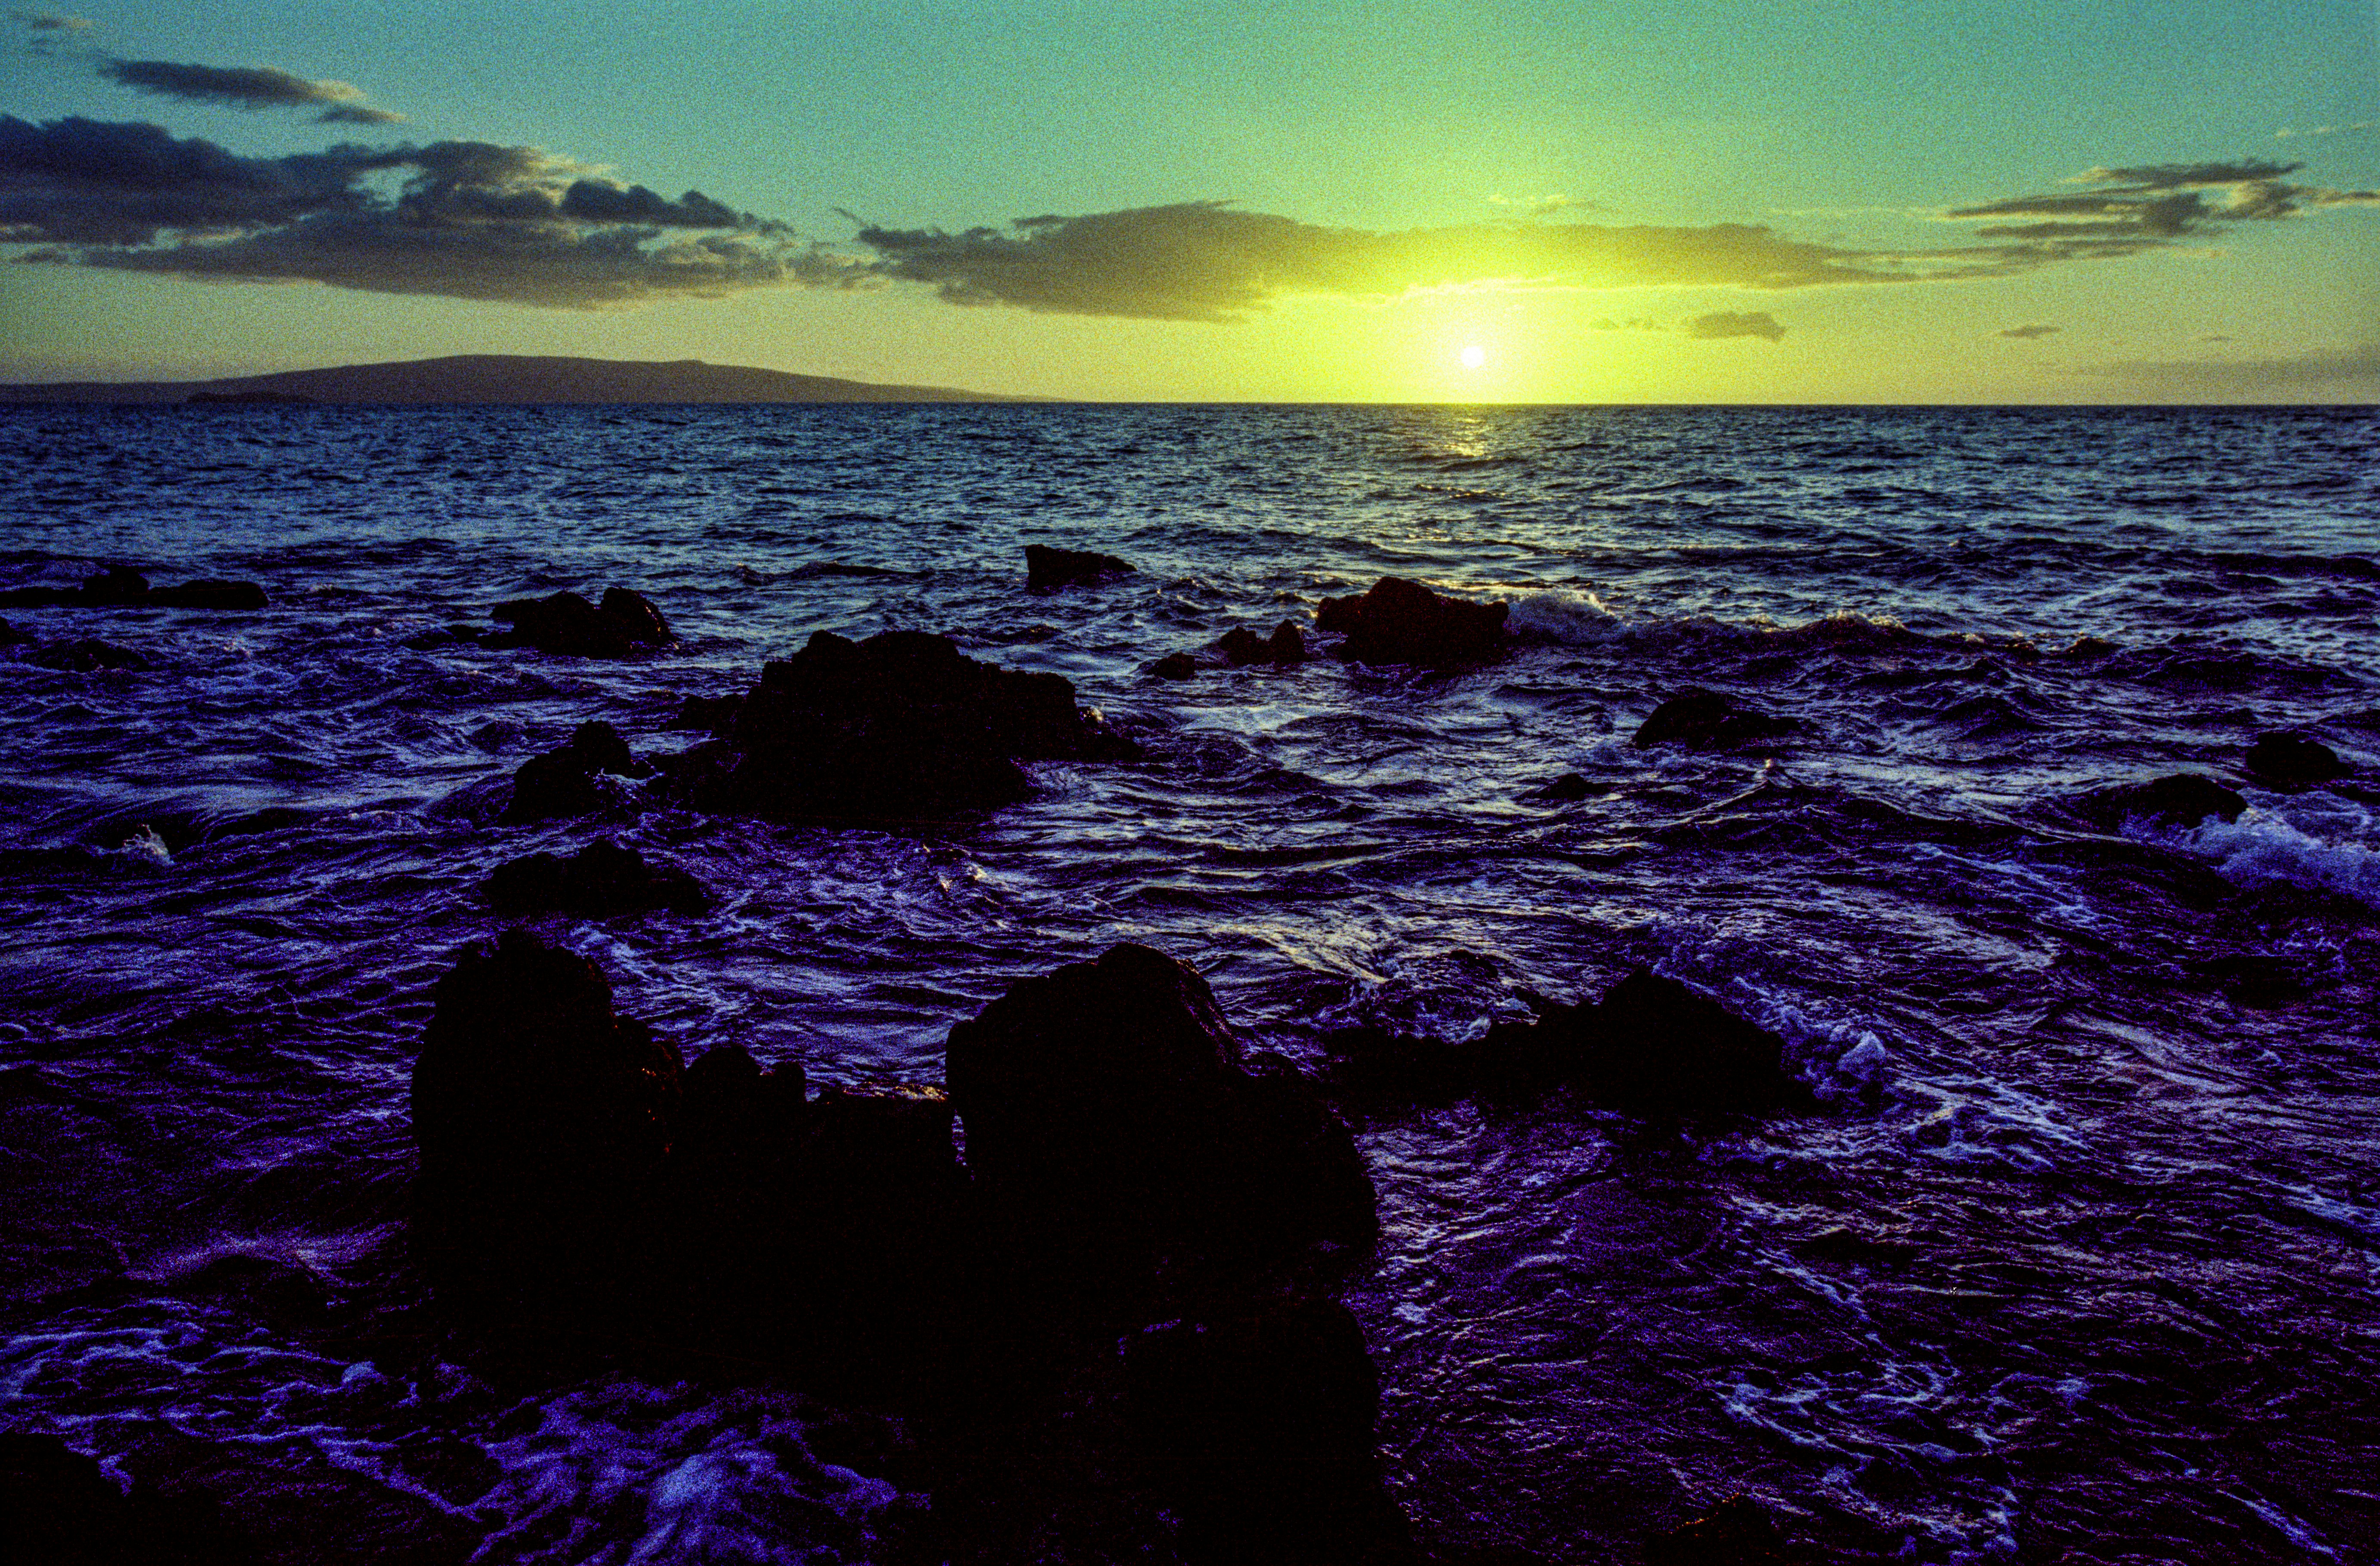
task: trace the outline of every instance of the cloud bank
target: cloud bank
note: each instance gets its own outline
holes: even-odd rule
[[[2205,396],[2216,400],[2277,397],[2320,391],[2363,397],[2380,392],[2380,342],[2336,352],[2315,353],[2292,358],[2246,360],[2131,361],[2086,367],[2083,373],[2153,384],[2168,392]]]
[[[10,17],[38,33],[76,33],[92,30],[96,24],[89,18],[61,13],[12,10]]]
[[[2048,324],[2027,324],[2001,330],[1997,334],[2003,338],[2021,340],[2034,340],[2058,334],[2064,329],[2060,326]]]
[[[1786,330],[1768,312],[1717,312],[1701,316],[1688,323],[1684,330],[1690,338],[1710,340],[1742,337],[1755,337],[1773,342],[1782,339]]]
[[[0,115],[0,243],[41,245],[21,261],[205,278],[311,282],[382,293],[435,295],[562,308],[621,306],[675,297],[711,297],[770,286],[847,286],[868,280],[859,264],[794,239],[784,225],[735,211],[693,190],[674,200],[536,149],[463,141],[380,149],[349,146],[279,158],[243,158],[202,139],[176,139],[156,126],[68,119],[40,125]]]
[[[2192,237],[2210,236],[2236,224],[2289,220],[2323,208],[2380,205],[2380,191],[2338,189],[2290,183],[2285,178],[2304,165],[2252,161],[2093,168],[2065,182],[2094,188],[2003,199],[1949,210],[1946,216],[1953,221],[2033,219],[2022,223],[1991,222],[1974,231],[1979,238],[2009,242],[2014,253],[2030,253],[2041,261],[2128,256]]]
[[[401,123],[406,116],[365,104],[363,91],[351,83],[333,79],[312,80],[273,67],[228,67],[160,61],[118,60],[108,60],[99,67],[103,76],[136,90],[179,100],[249,109],[328,105],[317,118],[322,123],[380,125]]]

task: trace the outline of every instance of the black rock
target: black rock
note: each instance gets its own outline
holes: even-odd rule
[[[2285,786],[2318,784],[2346,775],[2350,769],[2329,747],[2306,735],[2288,733],[2260,734],[2247,752],[2245,763],[2248,771],[2265,783]]]
[[[1035,544],[1026,545],[1029,589],[1099,585],[1136,572],[1133,564],[1117,557],[1092,552],[1077,552]]]
[[[1284,1253],[1316,1242],[1366,1247],[1378,1232],[1374,1189],[1350,1133],[1300,1076],[1275,1062],[1253,1070],[1196,971],[1144,945],[1118,944],[1094,963],[1075,963],[1017,983],[978,1015],[953,1027],[946,1050],[950,1093],[967,1131],[967,1162],[988,1195],[1025,1229],[1089,1252],[1127,1251],[1157,1240],[1184,1240],[1208,1254],[1236,1256]]]
[[[1563,803],[1579,801],[1591,796],[1595,787],[1580,773],[1573,771],[1564,773],[1524,797],[1534,800]]]
[[[499,866],[488,882],[487,896],[496,911],[508,914],[571,913],[601,918],[661,909],[687,914],[701,912],[710,904],[708,893],[691,875],[670,865],[647,862],[639,852],[599,839],[566,859],[543,852]]]
[[[85,580],[77,591],[77,601],[91,606],[123,606],[139,604],[151,600],[151,588],[144,576],[128,567],[115,565]]]
[[[1719,747],[1770,740],[1798,732],[1802,725],[1796,720],[1775,717],[1744,707],[1724,693],[1696,690],[1687,692],[1659,704],[1634,734],[1632,744],[1640,748],[1670,742],[1699,747]]]
[[[1637,969],[1610,989],[1599,1002],[1567,1006],[1532,999],[1539,1015],[1531,1023],[1500,1022],[1470,1045],[1394,1034],[1377,1028],[1346,1029],[1325,1037],[1332,1086],[1354,1099],[1378,1103],[1445,1102],[1464,1097],[1525,1097],[1567,1083],[1597,1102],[1633,1113],[1661,1116],[1756,1114],[1806,1108],[1813,1095],[1783,1067],[1783,1041],[1677,981]]]
[[[1195,677],[1197,672],[1196,662],[1189,653],[1176,652],[1160,659],[1152,666],[1150,673],[1153,677],[1174,681],[1187,680]]]
[[[40,646],[20,655],[23,662],[42,667],[68,672],[85,673],[104,670],[146,670],[153,665],[149,658],[133,650],[93,638],[83,638],[75,641]]]
[[[616,791],[598,782],[599,775],[635,777],[650,775],[651,768],[635,760],[624,737],[614,726],[600,720],[581,723],[566,745],[530,759],[516,770],[514,794],[501,819],[512,822],[581,816],[605,811],[617,802]]]
[[[259,610],[267,606],[267,596],[256,583],[208,578],[197,579],[175,587],[150,590],[144,601],[159,607],[238,612]]]
[[[1308,656],[1302,632],[1293,622],[1282,621],[1269,638],[1245,627],[1233,627],[1214,644],[1232,665],[1269,664],[1277,666],[1291,666],[1304,662]]]
[[[2106,831],[2115,832],[2132,819],[2159,824],[2195,827],[2212,815],[2227,822],[2236,820],[2248,805],[2239,793],[2197,774],[2175,774],[2142,783],[2120,785],[2095,791],[2073,802],[2074,812],[2083,819]]]
[[[477,625],[468,624],[451,624],[445,626],[422,631],[404,639],[402,645],[409,649],[422,651],[460,645],[478,646],[500,637],[502,633],[486,632]]]
[[[30,641],[30,637],[18,631],[6,619],[0,619],[0,647],[18,645]]]
[[[1386,576],[1364,595],[1324,599],[1317,612],[1317,628],[1345,637],[1333,654],[1342,661],[1367,663],[1406,663],[1445,668],[1482,663],[1500,656],[1506,648],[1505,622],[1510,609],[1505,602],[1477,603],[1443,596],[1409,580]]]
[[[656,606],[641,594],[617,587],[605,590],[600,607],[576,592],[561,591],[541,599],[510,601],[497,605],[492,616],[512,628],[489,639],[487,646],[528,647],[552,654],[619,659],[670,645],[675,639]]]
[[[712,697],[687,696],[682,698],[679,708],[665,726],[672,731],[690,731],[723,734],[730,728],[745,699],[740,692]]]
[[[968,659],[946,637],[919,632],[886,632],[859,642],[820,631],[795,658],[769,662],[721,743],[693,751],[680,773],[697,807],[783,819],[939,819],[1023,800],[1033,788],[1019,761],[1033,759],[1113,760],[1138,755],[1137,747],[1108,731],[1076,706],[1072,685],[1059,674],[1018,673]]]
[[[1405,1521],[1382,1491],[1374,1442],[1379,1399],[1378,1378],[1355,1318],[1336,1301],[1293,1297],[1255,1302],[1145,1329],[1125,1340],[1126,1417],[1135,1445],[1169,1508],[1181,1516],[1184,1551],[1195,1560],[1390,1563],[1414,1559]]]
[[[629,1223],[641,1188],[656,1172],[667,1150],[680,1095],[681,1062],[677,1049],[638,1021],[615,1014],[610,984],[594,963],[513,929],[489,949],[468,949],[435,990],[435,1007],[412,1078],[409,1109],[419,1158],[416,1235],[435,1276],[466,1291],[563,1298],[605,1272]]]

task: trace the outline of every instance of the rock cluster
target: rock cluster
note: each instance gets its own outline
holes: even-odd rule
[[[1480,603],[1447,597],[1402,577],[1385,577],[1363,595],[1324,599],[1317,611],[1317,628],[1345,637],[1333,653],[1342,661],[1372,664],[1403,663],[1453,669],[1486,662],[1503,655],[1507,642],[1505,625],[1510,606],[1502,601]]]
[[[531,648],[550,654],[612,659],[624,658],[670,646],[675,639],[665,619],[650,599],[630,589],[615,587],[605,589],[598,605],[575,591],[561,591],[540,599],[510,600],[494,607],[492,617],[510,628],[483,638],[483,645],[497,648]]]
[[[269,600],[255,583],[212,578],[195,579],[175,587],[152,588],[144,576],[128,567],[114,565],[72,589],[24,588],[0,592],[0,603],[12,606],[152,607],[243,612],[265,608]]]
[[[1220,637],[1215,646],[1233,666],[1262,664],[1286,667],[1303,663],[1308,656],[1303,635],[1295,623],[1283,620],[1268,638],[1245,627],[1234,627]]]

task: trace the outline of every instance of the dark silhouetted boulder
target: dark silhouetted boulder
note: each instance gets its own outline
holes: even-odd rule
[[[1444,596],[1408,580],[1386,576],[1364,595],[1325,599],[1317,611],[1317,628],[1345,637],[1333,654],[1342,661],[1366,663],[1404,663],[1443,668],[1477,664],[1500,657],[1506,649],[1505,623],[1510,606],[1502,601],[1477,603]]]
[[[1215,645],[1233,666],[1267,664],[1290,667],[1304,662],[1308,655],[1302,632],[1293,622],[1282,621],[1269,638],[1245,627],[1234,627],[1219,639]]]
[[[2073,809],[2083,820],[2111,832],[2131,821],[2194,828],[2211,816],[2232,822],[2247,808],[2247,802],[2239,793],[2197,774],[2174,774],[2146,783],[2109,787],[2088,794],[2074,803]]]
[[[600,720],[581,723],[566,745],[526,760],[516,771],[513,795],[501,819],[515,822],[583,816],[607,810],[619,802],[618,787],[599,783],[601,776],[637,777],[650,775],[651,768],[635,760],[624,737],[614,726]]]
[[[1143,945],[1118,944],[1098,959],[1019,981],[975,1018],[954,1026],[946,1045],[950,1093],[966,1129],[968,1164],[990,1198],[1025,1229],[1092,1252],[1127,1250],[1168,1240],[1185,1240],[1207,1254],[1232,1256],[1282,1253],[1316,1241],[1367,1246],[1377,1232],[1374,1189],[1349,1132],[1297,1074],[1272,1062],[1251,1073],[1205,981],[1189,966]]]
[[[1807,1558],[1791,1549],[1766,1511],[1748,1496],[1733,1496],[1703,1517],[1645,1539],[1644,1559],[1647,1566],[1796,1566]]]
[[[563,1296],[600,1277],[613,1261],[639,1195],[668,1150],[681,1089],[679,1052],[639,1021],[615,1014],[610,984],[595,963],[513,929],[488,949],[467,949],[434,991],[435,1007],[411,1081],[410,1111],[419,1156],[417,1234],[436,1277],[467,1289]]]
[[[1631,743],[1640,748],[1664,744],[1679,744],[1697,747],[1719,747],[1773,740],[1796,733],[1802,727],[1796,720],[1770,716],[1743,706],[1723,692],[1688,691],[1659,704],[1637,730]]]
[[[1591,796],[1595,788],[1582,773],[1572,771],[1564,773],[1524,796],[1532,800],[1557,803],[1575,802]]]
[[[21,661],[42,667],[66,672],[85,673],[105,670],[144,670],[152,667],[152,660],[139,652],[94,638],[80,638],[74,641],[40,646],[21,654]]]
[[[268,597],[256,583],[202,577],[171,588],[152,589],[144,601],[161,607],[245,613],[267,607]]]
[[[499,913],[517,915],[568,913],[601,918],[659,910],[693,914],[709,907],[710,896],[691,875],[670,865],[648,862],[639,852],[599,839],[567,858],[542,852],[499,866],[487,885],[488,901]]]
[[[740,692],[712,697],[687,696],[682,698],[679,708],[665,726],[670,730],[724,734],[731,726],[745,699]]]
[[[1354,1101],[1380,1104],[1440,1103],[1471,1097],[1515,1097],[1541,1093],[1566,1083],[1597,1102],[1633,1113],[1664,1116],[1758,1114],[1809,1107],[1813,1095],[1783,1066],[1783,1040],[1676,981],[1639,969],[1614,985],[1598,1002],[1562,1005],[1532,996],[1534,1022],[1498,1022],[1476,1042],[1458,1043],[1368,1027],[1336,1031],[1324,1038],[1332,1086]]]
[[[887,632],[858,642],[820,631],[792,659],[771,662],[718,746],[700,747],[680,770],[698,807],[784,819],[936,819],[1021,801],[1033,790],[1020,761],[1037,759],[1123,760],[1139,751],[1077,708],[1072,685],[1060,675],[1010,671],[965,658],[947,637],[919,632]]]
[[[1041,589],[1101,584],[1136,572],[1131,564],[1117,557],[1092,552],[1078,552],[1031,543],[1026,547],[1029,589]]]
[[[89,606],[125,606],[140,604],[150,600],[151,589],[144,576],[128,567],[113,566],[84,581],[77,591],[77,601]]]
[[[1184,1548],[1193,1560],[1399,1563],[1414,1558],[1404,1520],[1382,1490],[1374,1440],[1380,1390],[1359,1325],[1344,1306],[1330,1300],[1293,1297],[1248,1304],[1140,1330],[1125,1340],[1126,1417],[1135,1446],[1160,1495],[1182,1519]]]
[[[2350,769],[2330,747],[2303,734],[2275,732],[2258,736],[2248,751],[2245,762],[2247,771],[2266,783],[2282,786],[2304,786],[2328,782],[2347,774]]]
[[[614,587],[604,592],[600,607],[576,592],[561,591],[541,599],[510,601],[495,606],[493,618],[512,627],[488,639],[487,645],[504,648],[528,647],[552,654],[601,658],[622,658],[670,645],[674,639],[658,608],[643,595]]]
[[[1196,661],[1189,653],[1176,652],[1160,659],[1152,667],[1150,673],[1153,677],[1172,681],[1187,680],[1195,677],[1197,672]]]

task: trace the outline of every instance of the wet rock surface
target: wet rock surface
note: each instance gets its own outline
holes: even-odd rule
[[[1384,577],[1363,595],[1324,599],[1317,610],[1316,627],[1344,637],[1332,654],[1343,662],[1454,668],[1493,661],[1507,650],[1506,621],[1510,606],[1502,601],[1481,603],[1449,597],[1401,577]]]
[[[693,876],[671,865],[648,861],[640,852],[600,839],[567,857],[541,852],[499,866],[486,887],[490,903],[499,913],[516,915],[563,913],[602,918],[658,910],[689,914],[700,912],[711,904],[709,895]]]
[[[602,720],[581,723],[565,745],[526,760],[515,772],[513,794],[502,819],[511,823],[594,815],[614,807],[623,800],[619,784],[603,780],[649,777],[653,769],[638,761],[617,728]]]
[[[2263,783],[2281,786],[2310,786],[2346,776],[2351,771],[2331,747],[2305,734],[2277,733],[2259,735],[2246,753],[2245,769]]]
[[[1801,731],[1798,720],[1759,712],[1723,693],[1696,690],[1665,700],[1654,709],[1632,737],[1632,744],[1641,748],[1668,743],[1700,747],[1723,747],[1779,739]]]
[[[1028,589],[1040,589],[1100,585],[1136,574],[1135,565],[1118,557],[1094,552],[1075,551],[1030,543],[1025,547]]]
[[[485,645],[497,648],[531,648],[549,654],[605,659],[625,658],[667,647],[675,639],[662,614],[650,600],[634,590],[614,587],[605,589],[598,604],[573,591],[561,591],[543,598],[509,601],[495,606],[493,617],[510,628],[484,638]]]
[[[2077,817],[2104,831],[2118,832],[2129,821],[2140,820],[2168,827],[2194,828],[2211,817],[2228,822],[2235,820],[2247,809],[2247,801],[2238,792],[2199,774],[2179,773],[2139,783],[2118,785],[2091,792],[2073,802],[2072,808]]]
[[[143,574],[126,566],[113,566],[96,574],[72,589],[29,587],[0,591],[0,605],[102,608],[154,607],[239,612],[266,608],[268,597],[256,583],[203,577],[172,587],[153,588]]]
[[[1220,637],[1215,646],[1234,667],[1258,664],[1286,667],[1304,663],[1309,654],[1302,633],[1295,622],[1281,621],[1268,637],[1245,627],[1235,627]]]
[[[1012,671],[967,658],[946,637],[921,632],[886,632],[858,642],[820,631],[794,658],[772,662],[743,701],[722,742],[691,754],[678,774],[697,807],[779,818],[934,819],[1014,803],[1031,795],[1033,784],[1020,763],[1028,760],[1121,760],[1138,755],[1138,747],[1077,708],[1072,685],[1059,674]]]

